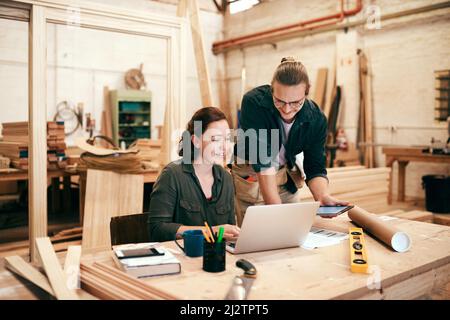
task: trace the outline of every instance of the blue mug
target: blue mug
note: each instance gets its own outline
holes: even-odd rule
[[[177,240],[174,241],[177,245],[187,256],[192,257],[196,257],[203,256],[203,246],[204,238],[203,234],[201,230],[188,230],[182,233],[182,237],[184,241],[184,247],[183,247],[179,244]]]

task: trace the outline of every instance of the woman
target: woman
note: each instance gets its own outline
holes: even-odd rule
[[[151,196],[150,205],[149,229],[151,241],[159,242],[173,240],[187,230],[205,229],[204,222],[207,221],[215,233],[220,225],[224,227],[224,237],[230,240],[235,239],[239,234],[239,228],[235,226],[234,199],[234,189],[231,176],[222,166],[231,152],[232,146],[231,133],[225,115],[218,108],[208,107],[197,111],[189,122],[181,142],[182,147],[179,154],[184,157],[169,164],[165,167],[155,183]]]

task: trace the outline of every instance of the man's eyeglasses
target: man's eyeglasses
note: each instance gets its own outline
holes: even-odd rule
[[[278,108],[282,108],[286,105],[288,105],[292,107],[294,109],[300,109],[302,106],[305,100],[305,98],[304,98],[300,100],[288,102],[284,101],[273,96],[273,100],[276,107]]]

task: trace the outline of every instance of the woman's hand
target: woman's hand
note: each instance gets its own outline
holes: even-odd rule
[[[240,231],[240,228],[234,225],[226,224],[222,224],[224,225],[215,226],[212,228],[214,232],[218,234],[219,228],[222,227],[224,228],[224,233],[223,237],[227,240],[229,241],[233,241],[237,239],[239,235]]]

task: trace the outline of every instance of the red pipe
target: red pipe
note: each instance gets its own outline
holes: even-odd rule
[[[348,10],[344,10],[343,0],[340,0],[341,6],[341,12],[334,14],[305,21],[259,32],[213,43],[212,49],[214,53],[219,53],[225,49],[230,47],[247,43],[271,37],[278,33],[285,34],[295,31],[312,30],[340,22],[346,17],[354,15],[358,13],[362,10],[362,0],[356,0],[357,2],[355,8]],[[330,20],[332,19],[339,19],[330,23],[322,24],[304,28],[305,26],[324,21]]]

